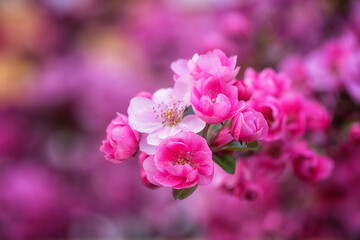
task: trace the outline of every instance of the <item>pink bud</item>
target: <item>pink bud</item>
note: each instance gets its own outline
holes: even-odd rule
[[[112,120],[106,130],[107,134],[106,140],[104,140],[99,150],[106,154],[104,158],[115,163],[118,163],[129,158],[137,152],[139,147],[139,133],[131,128],[128,123],[128,119],[127,116],[118,113],[116,118]]]
[[[252,94],[252,90],[242,81],[237,81],[233,84],[237,87],[238,91],[238,99],[241,100],[245,101],[249,100]]]
[[[243,112],[239,112],[238,114],[234,116],[231,122],[231,131],[233,136],[235,140],[240,141],[251,142],[256,140],[260,140],[266,137],[268,130],[268,125],[263,115],[259,112],[258,112],[251,108],[246,108]]]

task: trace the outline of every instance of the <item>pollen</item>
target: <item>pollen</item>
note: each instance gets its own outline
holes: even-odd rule
[[[162,124],[165,126],[173,127],[178,125],[182,120],[182,117],[184,112],[186,108],[186,106],[184,106],[183,101],[177,100],[177,101],[173,98],[172,97],[170,103],[165,103],[163,102],[156,107],[153,107],[153,112],[158,115],[156,115],[156,119],[161,119]]]
[[[175,154],[174,153],[174,157],[171,159],[173,160],[172,163],[174,165],[179,165],[179,164],[183,165],[188,164],[192,167],[193,167],[194,169],[195,165],[192,161],[194,155],[193,151],[188,151],[185,153],[181,151],[179,152],[181,153]]]
[[[217,96],[219,93],[219,89],[217,89],[213,90],[209,89],[207,95],[211,100],[214,104],[216,101]]]

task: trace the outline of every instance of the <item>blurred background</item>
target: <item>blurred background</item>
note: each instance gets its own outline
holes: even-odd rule
[[[360,158],[359,135],[349,135],[348,126],[359,119],[360,85],[360,1],[352,0],[148,0],[0,0],[0,239],[251,239],[360,239]],[[210,186],[199,189],[185,201],[173,201],[170,188],[149,189],[141,183],[139,160],[135,158],[116,165],[106,161],[99,150],[107,125],[117,112],[125,114],[130,98],[142,91],[151,91],[173,85],[170,63],[180,58],[190,58],[195,53],[204,53],[215,48],[222,49],[228,56],[237,55],[241,80],[244,69],[250,66],[258,70],[269,67],[286,72],[292,77],[300,92],[314,96],[326,106],[333,118],[331,130],[320,138],[329,140],[323,147],[335,161],[335,169],[331,178],[318,184],[306,184],[285,173],[281,178],[266,183],[268,193],[265,198],[252,201],[235,198]]]

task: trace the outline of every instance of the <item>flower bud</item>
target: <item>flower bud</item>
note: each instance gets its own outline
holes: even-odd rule
[[[128,118],[124,115],[118,113],[116,118],[112,120],[106,130],[107,134],[107,138],[103,141],[102,145],[99,150],[105,153],[105,159],[116,163],[121,162],[129,158],[137,152],[139,147],[139,133],[131,128],[128,123]]]
[[[252,89],[246,85],[243,81],[237,81],[233,84],[237,87],[238,91],[238,99],[241,100],[245,101],[249,100],[252,94]]]
[[[266,121],[263,115],[259,112],[258,112],[251,108],[248,108],[234,116],[231,122],[231,131],[233,136],[235,140],[240,141],[251,142],[256,140],[260,140],[266,137],[268,130],[268,126]]]

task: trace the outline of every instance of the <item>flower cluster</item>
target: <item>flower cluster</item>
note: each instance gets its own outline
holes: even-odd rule
[[[196,54],[189,60],[181,59],[171,64],[174,75],[174,88],[158,89],[155,93],[141,92],[131,100],[127,111],[128,115],[119,114],[110,124],[107,129],[107,138],[99,149],[105,153],[105,158],[113,162],[120,162],[133,156],[139,149],[142,179],[145,185],[151,187],[165,186],[173,188],[174,199],[182,199],[191,194],[197,186],[208,185],[214,178],[214,162],[224,170],[223,174],[234,174],[231,178],[239,179],[238,172],[249,172],[248,177],[237,181],[237,185],[230,187],[236,195],[251,199],[253,195],[242,193],[239,189],[260,189],[250,169],[246,170],[249,164],[239,164],[244,159],[249,159],[255,167],[256,172],[267,166],[267,172],[274,171],[268,166],[279,165],[283,166],[289,161],[292,165],[296,176],[305,181],[312,182],[326,178],[331,173],[332,161],[326,157],[322,157],[307,147],[302,138],[307,130],[313,131],[326,129],[330,119],[325,108],[313,99],[305,98],[290,87],[292,80],[286,75],[267,68],[258,73],[251,68],[246,68],[243,81],[235,79],[240,69],[236,65],[236,56],[228,57],[220,50],[216,49],[201,55]],[[228,178],[219,173],[221,187],[226,189]],[[286,153],[287,158],[281,153]]]

